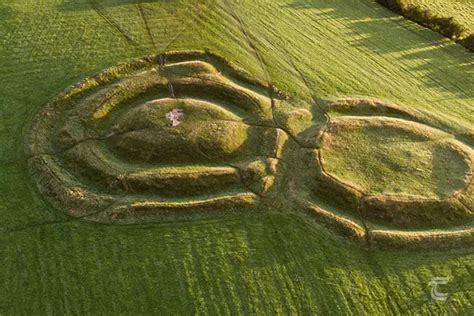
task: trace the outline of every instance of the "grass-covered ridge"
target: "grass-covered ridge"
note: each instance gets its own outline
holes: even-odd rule
[[[355,1],[248,1],[240,2],[208,1],[112,1],[14,0],[0,5],[0,73],[0,147],[0,178],[1,260],[0,279],[6,292],[0,298],[0,311],[5,314],[74,313],[256,313],[367,314],[436,313],[471,314],[473,306],[471,282],[474,258],[471,250],[374,250],[348,241],[305,214],[295,204],[281,212],[275,210],[195,217],[191,220],[166,217],[159,224],[126,226],[92,224],[74,219],[51,207],[35,189],[23,150],[24,133],[31,119],[68,86],[114,65],[171,50],[210,50],[239,65],[261,81],[272,83],[292,97],[291,117],[281,119],[302,141],[308,128],[325,123],[320,107],[308,106],[320,97],[366,95],[392,101],[405,110],[424,112],[429,123],[467,142],[473,135],[472,118],[468,115],[472,109],[472,62],[467,52],[443,37],[395,15],[367,0]],[[432,277],[448,276],[451,281],[440,289],[450,294],[447,302],[434,301],[430,295]],[[188,166],[162,167],[162,174],[186,170]],[[104,78],[97,78],[88,85],[102,84]],[[131,71],[114,69],[118,73]]]

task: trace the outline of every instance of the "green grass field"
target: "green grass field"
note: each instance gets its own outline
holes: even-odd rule
[[[54,207],[40,193],[28,166],[25,144],[34,116],[69,86],[119,63],[170,51],[209,50],[243,69],[262,82],[269,83],[285,93],[293,106],[311,111],[315,122],[323,121],[324,115],[313,107],[315,101],[360,96],[373,97],[397,104],[402,110],[423,117],[423,121],[472,147],[474,143],[474,76],[472,55],[465,49],[438,34],[394,14],[371,0],[269,0],[249,1],[201,0],[154,1],[150,0],[0,0],[0,314],[272,314],[367,315],[406,314],[435,315],[472,315],[474,311],[474,247],[411,250],[377,248],[349,240],[320,223],[296,204],[283,202],[291,192],[287,190],[271,204],[254,210],[166,217],[158,222],[129,225],[94,223],[72,217]],[[431,169],[423,165],[413,166],[420,170],[415,179],[428,181],[420,187],[411,178],[403,190],[437,196],[457,188],[457,182],[446,183],[446,174],[462,174],[459,166],[447,166],[453,159],[446,150],[439,153],[441,168],[431,177]],[[377,190],[396,189],[388,180],[400,180],[393,174],[380,180],[376,171],[387,167],[370,161],[375,167],[361,181]],[[439,290],[449,294],[447,301],[433,300],[430,283],[434,277],[448,277],[450,281]],[[413,148],[408,141],[403,149],[410,155],[429,157],[430,143]],[[334,159],[336,171],[353,166],[340,150]],[[368,147],[377,141],[364,135],[358,140]],[[463,203],[472,205],[474,190],[470,187]],[[391,160],[401,164],[400,152],[390,152]],[[472,216],[463,223],[468,229],[473,227]],[[362,165],[348,173],[359,177]],[[356,154],[363,158],[371,151],[367,148]],[[355,136],[350,134],[345,141],[351,142]]]

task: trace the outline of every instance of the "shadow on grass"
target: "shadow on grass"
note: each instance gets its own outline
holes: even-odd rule
[[[88,10],[92,9],[95,4],[103,8],[116,7],[121,6],[141,4],[162,3],[169,3],[175,0],[101,0],[103,1],[97,0],[65,0],[58,6],[59,10],[64,11],[81,11]]]
[[[313,10],[318,19],[328,19],[339,21],[351,30],[347,37],[347,41],[350,46],[372,51],[381,56],[397,53],[389,59],[400,60],[400,67],[411,72],[419,72],[427,87],[448,91],[463,99],[468,99],[474,97],[473,90],[468,88],[469,82],[460,83],[459,78],[465,77],[466,73],[474,73],[473,69],[474,63],[472,56],[465,48],[448,40],[436,32],[423,28],[403,18],[374,2],[364,1],[354,1],[353,5],[345,5],[346,0],[321,1],[317,0],[295,0],[285,7],[301,10]]]
[[[2,20],[11,18],[14,14],[14,10],[8,6],[6,5],[0,4],[0,16]]]
[[[1,38],[2,33],[6,33],[11,30],[14,26],[12,23],[10,23],[15,16],[15,13],[13,9],[6,5],[0,4],[0,38]]]

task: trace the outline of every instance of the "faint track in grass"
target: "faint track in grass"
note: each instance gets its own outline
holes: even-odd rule
[[[268,68],[269,68],[265,61],[261,55],[258,49],[252,40],[250,35],[245,26],[242,19],[240,17],[236,12],[238,10],[233,10],[228,4],[226,0],[224,3],[229,11],[228,13],[236,20],[238,29],[242,32],[247,43],[251,49],[254,55],[258,61],[266,77],[267,82],[271,86],[273,86],[271,76]]]
[[[104,20],[114,29],[120,34],[131,44],[137,45],[138,43],[134,40],[132,36],[127,33],[115,20],[111,18],[104,8],[93,0],[88,0],[89,5],[93,8],[100,17]]]
[[[142,3],[137,3],[136,5],[140,16],[142,20],[149,40],[154,52],[158,51],[157,50],[157,46],[154,39],[150,29],[149,24],[147,19],[142,5],[140,4]]]

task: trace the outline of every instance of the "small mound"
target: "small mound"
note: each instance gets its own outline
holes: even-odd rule
[[[425,198],[444,198],[465,187],[466,176],[470,169],[468,162],[459,150],[450,144],[443,141],[449,136],[431,130],[419,124],[411,123],[401,120],[386,118],[382,119],[374,118],[367,118],[357,119],[335,120],[328,129],[322,143],[322,153],[325,169],[328,173],[346,182],[350,182],[356,187],[367,194],[391,194],[411,196],[419,196]]]
[[[197,100],[183,99],[161,99],[138,107],[124,115],[113,129],[116,135],[110,138],[108,142],[125,159],[129,161],[163,163],[201,163],[211,159],[215,162],[221,162],[233,157],[243,148],[248,140],[249,126],[233,113],[222,109],[210,103]],[[182,111],[183,118],[179,125],[173,126],[165,115],[176,109]]]

